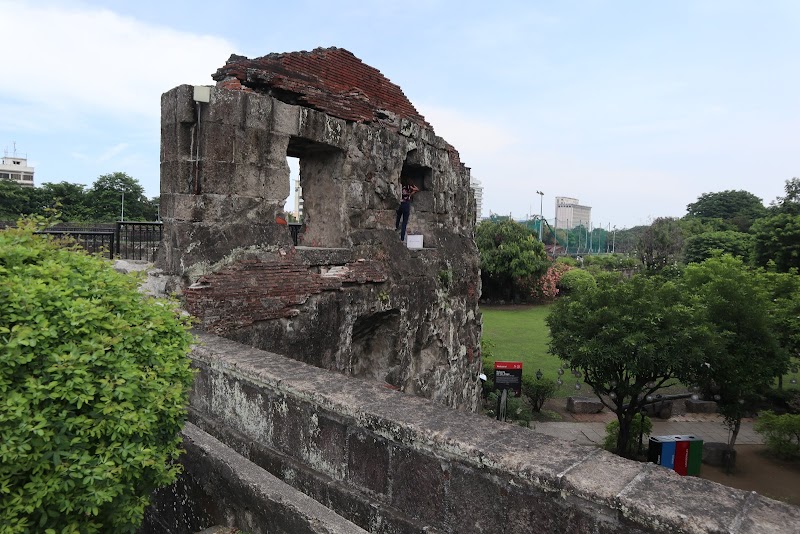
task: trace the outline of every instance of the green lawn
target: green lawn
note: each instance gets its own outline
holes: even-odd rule
[[[482,307],[483,321],[483,339],[491,344],[489,349],[493,356],[490,361],[522,361],[524,376],[535,376],[536,371],[540,368],[544,376],[556,380],[558,376],[557,371],[561,364],[559,359],[548,353],[549,331],[545,321],[551,305],[505,306]],[[575,386],[576,380],[570,373],[569,369],[565,369],[564,383],[556,393],[555,397],[565,397],[576,394]],[[784,378],[784,388],[793,389],[797,387],[789,381],[798,376],[790,372]],[[592,391],[581,381],[580,395],[592,396]],[[665,389],[662,393],[685,391],[684,386],[676,385],[671,388]]]
[[[491,343],[492,361],[523,361],[523,375],[533,376],[540,368],[544,376],[556,380],[558,376],[557,371],[561,364],[559,359],[548,353],[549,331],[545,321],[550,305],[531,306],[482,307],[483,321],[483,340]],[[557,398],[576,394],[575,380],[566,369],[563,384],[556,393]],[[591,395],[591,391],[581,381],[581,394]]]

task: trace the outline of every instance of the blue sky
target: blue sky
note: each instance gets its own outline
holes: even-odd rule
[[[158,194],[160,94],[181,83],[212,84],[211,75],[233,52],[250,57],[330,46],[345,48],[398,84],[439,135],[459,149],[462,160],[484,184],[484,211],[521,216],[539,212],[538,190],[544,191],[544,216],[553,217],[555,196],[571,196],[592,207],[594,225],[625,227],[648,223],[657,216],[684,216],[686,205],[705,192],[745,189],[769,202],[782,193],[784,181],[800,174],[800,1],[680,0],[661,2],[595,0],[474,2],[447,0],[299,1],[289,2],[230,0],[223,2],[124,0],[92,1],[0,0],[0,22],[4,35],[0,87],[0,147],[26,155],[36,170],[36,183],[66,181],[90,184],[101,174],[123,170],[141,181],[150,197]]]

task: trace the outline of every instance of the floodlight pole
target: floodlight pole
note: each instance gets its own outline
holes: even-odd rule
[[[540,242],[542,241],[543,233],[543,197],[544,193],[541,191],[537,190],[536,194],[540,195],[540,215],[539,234],[539,238]]]

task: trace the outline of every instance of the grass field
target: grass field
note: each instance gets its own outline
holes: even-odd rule
[[[482,307],[483,321],[483,340],[489,342],[493,361],[522,361],[524,376],[534,376],[540,368],[544,376],[554,380],[558,378],[557,370],[562,365],[558,358],[548,353],[549,331],[545,321],[551,305],[541,305],[537,306],[518,306]],[[563,384],[556,393],[557,398],[576,394],[575,386],[576,380],[566,371]],[[586,385],[581,382],[581,394],[592,395]]]
[[[491,361],[522,361],[524,376],[535,376],[536,370],[541,369],[543,376],[556,380],[558,376],[557,371],[562,364],[558,358],[548,353],[549,331],[545,321],[551,305],[517,305],[508,306],[482,307],[483,321],[483,340],[490,342]],[[556,393],[555,397],[565,397],[577,394],[591,396],[593,392],[581,381],[581,389],[578,393],[575,388],[576,380],[570,373],[569,369],[565,369],[564,383]],[[793,389],[799,387],[789,381],[798,377],[793,372],[784,376],[784,388]],[[665,389],[662,393],[670,393],[686,390],[682,386],[676,385],[671,388]]]

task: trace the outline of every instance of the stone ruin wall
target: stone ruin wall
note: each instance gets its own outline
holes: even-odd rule
[[[468,168],[461,164],[457,151],[438,136],[396,85],[346,51],[334,48],[288,54],[274,54],[253,60],[234,56],[215,75],[208,102],[195,102],[193,86],[181,85],[162,95],[161,210],[165,235],[156,266],[176,277],[188,310],[206,331],[324,368],[387,383],[389,387],[431,398],[451,407],[474,410],[478,404],[480,359],[479,258],[473,239],[475,212]],[[425,250],[409,251],[393,230],[402,174],[421,189],[414,199],[408,233],[423,234]],[[291,182],[287,156],[299,158],[305,222],[296,248],[282,219]]]

